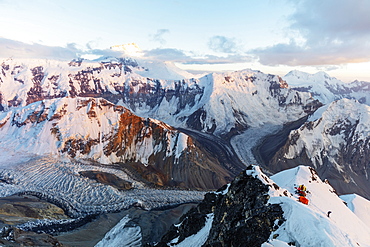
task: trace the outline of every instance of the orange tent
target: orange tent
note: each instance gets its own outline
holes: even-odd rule
[[[300,196],[299,199],[300,202],[304,204],[308,205],[309,200],[305,197],[304,196]]]

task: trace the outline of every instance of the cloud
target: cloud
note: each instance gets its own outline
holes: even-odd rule
[[[238,63],[247,62],[251,61],[251,57],[247,56],[239,55],[229,55],[225,57],[210,55],[205,55],[201,57],[194,57],[186,55],[184,51],[178,49],[168,48],[159,48],[151,50],[144,52],[144,57],[154,59],[160,59],[158,60],[177,62],[185,64],[219,64]]]
[[[75,44],[69,44],[65,47],[56,47],[46,46],[39,44],[28,44],[21,42],[3,38],[0,38],[0,56],[5,58],[9,57],[22,58],[47,58],[68,59],[75,58],[77,53],[80,51],[77,49]]]
[[[0,37],[0,57],[6,58],[10,57],[17,58],[34,58],[51,59],[70,60],[79,57],[84,54],[87,54],[101,56],[122,56],[121,52],[114,51],[109,49],[105,50],[99,49],[93,49],[87,44],[87,49],[83,49],[79,48],[76,44],[72,43],[68,44],[64,47],[50,46],[43,45],[35,43],[33,44],[29,44],[18,41],[8,39]]]
[[[290,0],[295,6],[295,11],[290,18],[291,23],[290,29],[293,33],[297,33],[300,35],[292,38],[289,43],[282,43],[269,47],[252,50],[251,53],[258,56],[262,64],[269,65],[334,65],[363,62],[370,60],[370,53],[364,51],[370,50],[370,16],[367,12],[370,7],[370,1],[334,0],[304,0],[296,1]]]
[[[47,59],[70,60],[80,57],[91,57],[90,59],[94,58],[111,56],[114,57],[119,57],[130,56],[129,54],[125,54],[124,51],[119,51],[108,49],[93,49],[91,43],[86,44],[86,47],[79,47],[73,43],[68,44],[64,47],[56,47],[37,44],[28,44],[21,42],[3,38],[0,38],[0,57],[6,58],[10,57],[17,58],[30,58]],[[182,50],[170,48],[158,48],[152,50],[142,51],[142,58],[183,63],[186,64],[221,64],[238,63],[250,61],[252,59],[246,56],[231,54],[225,57],[209,55],[205,55],[201,57],[195,57],[188,55]]]
[[[189,56],[185,55],[185,54],[182,50],[171,48],[156,48],[158,49],[149,50],[144,52],[145,55],[143,56],[150,58],[167,61],[180,61],[184,60],[191,59]]]
[[[214,36],[209,39],[208,45],[210,49],[216,52],[231,53],[236,53],[238,50],[237,46],[234,40],[235,39],[228,38],[224,36]]]
[[[152,37],[152,41],[154,41],[158,42],[162,45],[163,45],[167,42],[166,41],[163,37],[163,35],[170,32],[170,30],[168,29],[158,29],[156,33],[152,35],[149,35]]]

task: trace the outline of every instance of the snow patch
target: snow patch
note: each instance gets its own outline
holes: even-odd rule
[[[206,241],[208,237],[210,230],[211,229],[214,216],[212,212],[211,214],[207,214],[206,223],[205,221],[205,226],[195,234],[190,236],[186,238],[181,242],[177,244],[175,243],[172,244],[172,246],[182,247],[197,246],[202,246]],[[176,239],[172,240],[175,241],[175,240]]]
[[[113,247],[123,247],[121,246],[130,247],[138,247],[142,246],[141,239],[142,241],[141,228],[138,226],[126,226],[127,224],[131,219],[127,216],[123,217],[121,221],[108,232],[101,241],[96,244],[95,247],[104,247],[108,246]]]

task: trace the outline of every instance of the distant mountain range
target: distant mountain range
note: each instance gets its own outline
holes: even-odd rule
[[[231,194],[237,194],[230,188],[239,181],[246,179],[262,186],[258,201],[264,209],[274,211],[273,218],[263,218],[269,227],[260,239],[267,247],[287,243],[311,246],[307,242],[314,230],[301,238],[293,232],[293,226],[301,227],[293,218],[302,205],[296,206],[291,187],[293,183],[312,183],[314,193],[322,199],[311,197],[316,209],[304,210],[311,225],[316,224],[313,218],[323,218],[332,202],[340,213],[344,212],[352,222],[357,222],[337,196],[319,192],[319,187],[325,191],[336,191],[340,194],[355,193],[369,199],[369,146],[370,82],[344,83],[322,72],[311,74],[293,71],[282,77],[248,69],[234,72],[213,73],[197,78],[170,63],[124,58],[108,57],[94,61],[76,59],[68,62],[53,60],[27,59],[3,59],[0,63],[0,160],[0,187],[4,187],[2,196],[14,193],[32,193],[56,201],[79,216],[109,212],[135,205],[161,205],[181,203],[190,198],[199,198],[200,191],[189,192],[189,197],[182,194],[178,199],[164,199],[151,192],[166,189],[183,191],[184,189],[201,190],[216,189],[229,182],[245,169],[249,168],[228,187],[206,198],[227,204],[233,200]],[[221,224],[227,217],[227,211],[210,211],[211,205],[199,204],[207,207],[202,216],[201,236],[194,227],[196,239],[211,246],[223,240],[216,236],[233,234],[231,224],[243,224],[233,221],[216,229],[211,227],[213,221]],[[108,183],[102,185],[109,195],[101,198],[103,209],[88,206],[95,189],[87,184],[103,182],[107,175],[98,173],[109,168],[109,173],[120,174],[132,190],[144,191],[141,198],[121,203],[127,191],[117,191]],[[332,233],[332,238],[315,238],[334,247],[338,238],[354,247],[354,243],[366,243],[367,239],[355,236],[336,218],[338,224],[333,224],[325,218],[324,230]],[[53,174],[51,163],[62,164],[86,173],[67,172],[68,179],[55,178],[43,184],[42,176],[34,174],[35,161],[49,160],[39,168]],[[71,184],[86,184],[86,191],[76,207],[62,195],[70,195]],[[169,235],[162,243],[189,243],[190,234]],[[321,182],[315,174],[307,175],[311,170],[300,165],[314,167],[319,175],[334,187]],[[286,206],[268,208],[268,202],[281,203]],[[319,204],[325,196],[333,197],[328,204]],[[81,178],[82,174],[93,174],[95,178]],[[249,167],[250,163],[258,164],[261,168]],[[263,172],[272,177],[276,184],[267,178]],[[266,192],[271,198],[263,199]],[[29,176],[21,173],[27,169]],[[276,173],[285,174],[283,179]],[[284,218],[285,222],[275,223]]]

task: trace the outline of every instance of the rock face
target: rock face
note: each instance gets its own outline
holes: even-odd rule
[[[85,98],[62,98],[36,102],[20,109],[9,111],[1,116],[0,125],[0,134],[2,138],[1,146],[6,149],[9,145],[19,152],[41,155],[52,154],[81,161],[88,160],[106,164],[119,163],[121,167],[127,169],[149,183],[161,186],[178,186],[188,188],[196,188],[209,189],[216,188],[229,181],[234,174],[227,169],[229,165],[221,163],[197,142],[190,137],[159,121],[147,118],[138,117],[122,106],[115,105],[103,99]]]
[[[110,185],[119,190],[125,190],[132,189],[133,187],[131,182],[124,180],[113,174],[108,173],[99,171],[80,171],[79,174],[94,180],[100,183]]]
[[[291,132],[288,140],[269,162],[268,168],[274,172],[279,171],[283,169],[295,167],[299,164],[309,165],[315,168],[321,177],[328,179],[338,193],[343,194],[354,192],[370,199],[370,194],[368,190],[370,183],[368,177],[370,170],[368,161],[370,158],[370,131],[368,126],[370,125],[370,107],[353,100],[342,99],[334,102],[329,105],[325,111],[307,122],[299,129]]]
[[[257,176],[252,175],[255,167],[250,166],[247,170],[241,173],[234,179],[232,183],[221,188],[215,193],[210,193],[206,194],[204,200],[195,208],[191,210],[180,218],[180,223],[172,227],[157,246],[167,246],[167,243],[181,243],[189,237],[202,231],[209,231],[209,234],[204,237],[202,246],[258,246],[267,241],[272,231],[276,230],[284,221],[282,208],[277,204],[269,204],[269,188],[271,185],[264,184]]]

